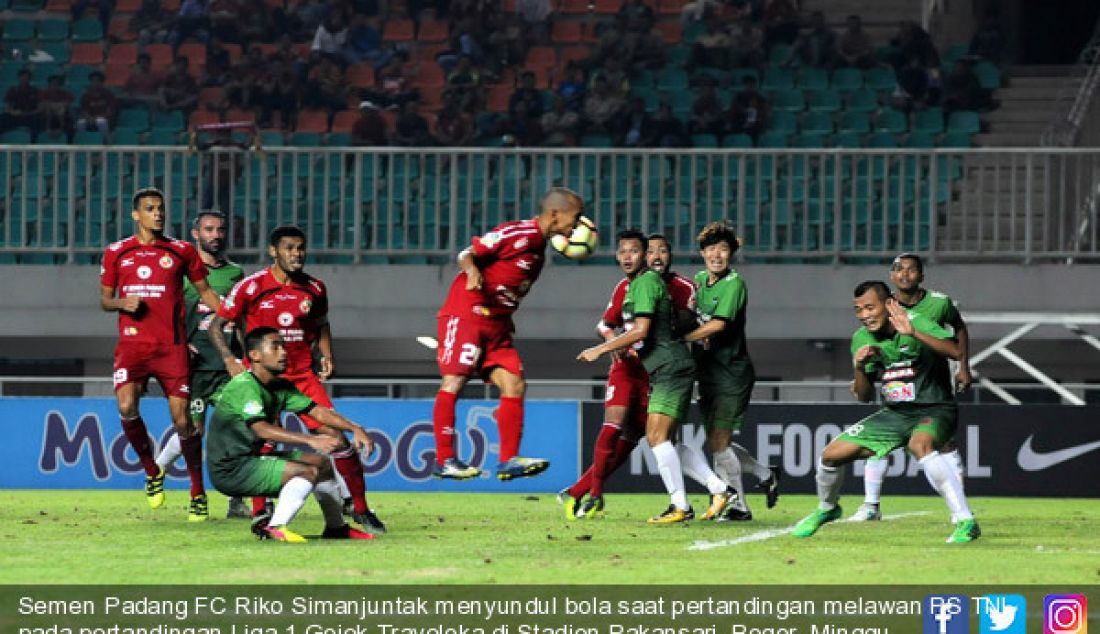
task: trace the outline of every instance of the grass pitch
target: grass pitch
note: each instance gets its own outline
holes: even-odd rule
[[[298,545],[255,541],[245,520],[225,520],[226,498],[211,493],[211,520],[200,525],[186,522],[186,492],[170,490],[165,508],[151,512],[141,491],[0,491],[0,548],[4,554],[0,584],[283,583],[424,584],[445,583],[591,583],[808,584],[812,583],[933,584],[1095,584],[1100,582],[1100,503],[1094,500],[978,498],[971,501],[985,534],[973,544],[949,546],[943,542],[950,531],[943,502],[935,497],[885,497],[883,508],[887,521],[867,524],[828,524],[812,539],[798,540],[783,532],[815,506],[811,496],[783,496],[776,510],[766,510],[760,496],[749,497],[757,520],[747,523],[694,522],[674,527],[648,527],[643,521],[668,505],[666,496],[607,494],[608,516],[600,520],[566,521],[552,494],[370,493],[371,502],[391,531],[374,542],[321,541]],[[291,527],[302,534],[318,535],[323,527],[319,510],[311,499]],[[857,496],[843,499],[846,517],[860,504]],[[701,513],[706,498],[695,494],[691,499]]]

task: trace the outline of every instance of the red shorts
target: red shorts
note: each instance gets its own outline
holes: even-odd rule
[[[437,362],[441,375],[473,376],[478,373],[486,381],[491,370],[497,366],[517,376],[523,376],[523,366],[517,351],[513,346],[512,334],[513,328],[511,320],[469,319],[440,314],[438,321],[438,337]]]
[[[134,342],[120,343],[116,345],[114,356],[113,384],[116,391],[125,385],[135,383],[144,386],[150,377],[155,378],[167,396],[190,399],[189,368],[189,351],[186,345],[144,343]]]
[[[628,411],[624,423],[630,430],[639,434],[644,434],[646,425],[649,390],[648,372],[636,357],[628,357],[624,360],[617,361],[612,364],[605,391],[605,408],[617,406],[626,407]]]
[[[307,371],[299,374],[282,376],[287,380],[291,381],[299,391],[310,398],[317,405],[333,409],[333,403],[317,374],[311,371]],[[308,415],[302,414],[298,416],[309,430],[314,431],[323,425]]]

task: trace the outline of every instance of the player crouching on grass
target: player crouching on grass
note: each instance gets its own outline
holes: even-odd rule
[[[886,456],[896,448],[904,446],[918,459],[930,484],[945,500],[956,522],[954,532],[946,539],[947,543],[967,543],[980,537],[980,529],[970,510],[954,465],[937,450],[955,435],[957,410],[947,359],[958,359],[961,348],[952,335],[922,315],[909,313],[892,298],[886,283],[879,281],[867,281],[858,285],[854,292],[855,313],[863,326],[853,334],[851,346],[854,375],[851,392],[862,402],[871,402],[875,395],[874,381],[879,379],[885,407],[852,425],[825,447],[818,463],[816,478],[820,507],[796,525],[792,534],[796,537],[810,537],[824,524],[839,519],[842,514],[838,501],[844,473],[843,467],[854,460]]]
[[[310,435],[286,431],[279,424],[282,411],[311,415],[323,425],[351,433],[354,446],[368,455],[373,451],[373,443],[363,428],[326,407],[319,406],[281,377],[287,366],[287,354],[281,334],[276,328],[260,327],[248,333],[245,343],[251,369],[235,376],[224,387],[209,429],[208,465],[211,481],[224,495],[278,497],[274,510],[268,522],[254,521],[251,529],[259,538],[298,543],[307,539],[286,528],[312,491],[326,519],[322,538],[373,539],[373,534],[350,527],[343,519],[343,503],[328,455],[340,447],[342,438],[326,435]],[[265,441],[273,443],[305,444],[321,454],[306,454],[296,450],[259,455]]]

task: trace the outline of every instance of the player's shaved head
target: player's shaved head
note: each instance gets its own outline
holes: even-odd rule
[[[272,334],[280,334],[277,328],[266,326],[260,326],[248,332],[245,338],[245,345],[248,352],[260,350],[265,337]]]
[[[583,199],[577,192],[565,187],[553,187],[547,191],[541,202],[541,210],[545,212],[551,209],[563,209],[569,205],[583,211],[584,207],[584,203]]]
[[[861,297],[872,290],[878,298],[883,301],[891,297],[891,293],[886,283],[879,280],[870,280],[862,282],[855,287],[853,297],[857,298]]]
[[[919,273],[923,274],[923,260],[920,255],[906,252],[908,253],[902,253],[895,257],[891,266],[891,270],[897,269],[903,260],[909,260],[911,264]]]

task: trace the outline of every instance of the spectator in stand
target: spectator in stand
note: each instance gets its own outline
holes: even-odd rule
[[[808,29],[801,33],[792,49],[787,65],[796,65],[800,63],[807,66],[818,68],[831,68],[834,64],[834,56],[837,44],[836,34],[827,26],[823,12],[816,11],[811,14]]]
[[[307,75],[306,89],[304,95],[304,105],[331,111],[344,109],[347,101],[347,89],[344,73],[333,58],[314,50],[311,54],[311,66]]]
[[[617,15],[619,23],[623,25],[625,31],[636,33],[648,33],[654,28],[655,22],[653,9],[645,3],[645,0],[626,0]]]
[[[49,76],[47,88],[40,92],[39,101],[43,117],[44,131],[48,133],[57,132],[69,133],[71,128],[71,107],[75,96],[64,87],[64,75],[57,74]]]
[[[403,146],[430,146],[439,145],[430,132],[428,122],[419,112],[419,104],[415,101],[409,101],[403,106],[401,114],[397,119],[395,133],[392,140],[394,145]]]
[[[847,67],[869,68],[875,64],[875,50],[871,39],[862,28],[862,21],[859,15],[850,15],[847,19],[845,32],[838,38],[836,52],[839,63]]]
[[[899,33],[890,41],[894,51],[891,61],[897,70],[910,65],[910,60],[914,59],[924,68],[931,72],[933,68],[938,70],[941,64],[939,55],[929,34],[917,23],[910,21],[902,21],[899,26]]]
[[[230,66],[230,56],[227,50],[216,44],[207,47],[205,64],[200,82],[201,86],[225,86],[233,81],[233,72]]]
[[[348,37],[348,29],[343,12],[339,10],[333,10],[325,19],[321,25],[317,27],[312,42],[311,51],[315,53],[319,52],[342,65],[345,61],[344,53]]]
[[[732,43],[730,49],[730,62],[733,67],[754,67],[762,64],[765,56],[764,36],[763,31],[747,18],[743,18],[738,22],[738,26],[731,33]]]
[[[349,64],[368,62],[375,68],[379,68],[388,62],[391,54],[383,49],[381,35],[378,30],[371,26],[366,16],[357,14],[352,20],[352,24],[349,29],[344,54],[345,58]]]
[[[943,89],[943,105],[945,112],[950,113],[957,110],[989,110],[993,106],[990,92],[982,88],[978,77],[974,72],[971,61],[964,58],[956,61],[951,72],[945,79]]]
[[[41,115],[39,105],[39,90],[31,84],[31,71],[24,69],[18,72],[16,85],[9,88],[5,94],[5,112],[0,118],[0,133],[16,127],[25,127],[30,128],[32,135],[36,135],[41,127]]]
[[[289,8],[286,21],[290,29],[295,35],[292,39],[297,40],[314,36],[316,31],[321,25],[329,14],[330,8],[326,0],[299,0]]]
[[[123,104],[128,105],[143,105],[155,109],[159,103],[159,91],[162,80],[160,74],[153,70],[151,64],[151,57],[145,53],[141,53],[124,86],[124,95]]]
[[[176,57],[169,72],[161,82],[160,91],[160,109],[164,111],[182,111],[186,116],[196,107],[198,100],[198,85],[188,72],[189,60],[184,57]]]
[[[229,103],[234,107],[249,110],[259,106],[261,88],[268,75],[267,63],[263,56],[262,51],[257,45],[247,51],[247,55],[232,70],[229,81],[225,84],[225,93]]]
[[[541,116],[540,126],[544,135],[543,145],[551,147],[570,147],[576,145],[580,121],[578,113],[569,109],[565,98],[559,94],[554,97],[552,109]]]
[[[800,22],[800,15],[798,9],[793,0],[769,0],[763,12],[763,17],[766,47],[770,49],[774,44],[792,44],[798,37]]]
[[[670,103],[662,101],[654,115],[650,120],[650,128],[643,133],[643,144],[647,147],[661,147],[665,148],[688,147],[689,141],[684,124],[674,116]]]
[[[1006,44],[1006,40],[1000,27],[998,14],[994,12],[987,13],[981,26],[972,39],[969,46],[969,53],[982,59],[998,65],[1004,61]]]
[[[462,56],[459,60],[457,65],[447,78],[447,86],[444,92],[444,100],[455,97],[463,109],[474,110],[480,109],[484,101],[481,94],[481,75],[473,65],[470,57]]]
[[[108,30],[113,4],[112,0],[76,0],[71,7],[71,12],[73,20],[77,20],[81,18],[88,9],[93,9],[100,21],[104,32]]]
[[[578,113],[583,108],[586,86],[581,69],[572,63],[565,68],[565,75],[563,79],[559,84],[556,94],[564,99],[567,108]]]
[[[591,83],[595,83],[596,80],[601,79],[605,81],[611,93],[625,100],[630,92],[630,87],[629,74],[623,69],[621,58],[616,57],[612,57],[607,59],[604,66],[594,71],[591,77]]]
[[[536,42],[543,43],[549,40],[551,25],[550,19],[553,9],[550,0],[517,0],[516,13],[522,20],[529,37]]]
[[[451,147],[459,147],[471,144],[476,135],[475,125],[473,118],[463,106],[462,101],[456,96],[446,99],[443,107],[439,113],[436,123],[436,137],[440,145]]]
[[[646,111],[644,100],[640,97],[633,97],[625,112],[616,120],[615,143],[621,147],[643,147],[645,143],[645,138],[651,127],[650,117]]]
[[[351,132],[351,146],[368,147],[385,146],[389,144],[385,122],[380,113],[379,107],[371,101],[364,101],[359,104],[360,117],[353,125]]]
[[[207,12],[210,32],[216,41],[242,44],[243,40],[240,34],[238,26],[241,22],[244,8],[243,3],[238,0],[209,0]]]
[[[269,61],[283,63],[289,66],[297,77],[303,76],[307,65],[306,61],[296,48],[292,37],[285,32],[280,38],[275,50],[269,57]]]
[[[179,11],[174,22],[172,32],[168,40],[174,49],[178,49],[179,45],[189,38],[194,37],[205,44],[209,38],[209,8],[206,0],[182,0]]]
[[[907,113],[916,110],[923,110],[937,103],[939,98],[939,88],[935,81],[931,72],[922,64],[920,56],[912,56],[908,58],[906,66],[897,71],[897,85],[891,98],[894,107]]]
[[[98,71],[94,71],[89,74],[90,84],[85,91],[80,101],[80,106],[76,118],[76,131],[83,131],[91,129],[97,130],[108,137],[116,119],[118,109],[116,99],[113,92],[104,85],[105,75]]]
[[[707,19],[704,34],[698,38],[692,47],[688,66],[693,68],[702,66],[726,69],[730,68],[730,60],[732,52],[733,39],[720,21],[716,18]]]
[[[605,79],[597,77],[594,81],[585,102],[585,114],[591,131],[596,132],[611,133],[612,129],[611,125],[614,118],[622,109],[624,102],[622,98],[611,90]]]
[[[544,110],[542,94],[540,90],[536,88],[536,78],[534,73],[530,71],[524,71],[521,76],[519,86],[511,96],[509,102],[509,116],[516,120],[520,102],[524,104],[524,116],[540,118]]]
[[[242,0],[242,8],[239,28],[243,46],[249,47],[255,44],[268,42],[271,38],[272,31],[274,24],[268,4],[263,0]]]
[[[607,29],[602,32],[597,43],[596,49],[589,59],[589,68],[600,67],[609,59],[622,56],[622,52],[625,47],[624,34],[621,28],[617,23],[612,23]]]
[[[692,109],[692,119],[689,125],[689,131],[693,134],[709,134],[720,136],[724,133],[725,115],[714,85],[713,81],[708,81],[703,86],[701,92],[694,102]]]
[[[419,96],[418,90],[412,88],[406,74],[404,55],[395,55],[375,76],[375,89],[362,91],[362,95],[365,99],[381,105],[386,108],[399,108],[408,102],[417,100]]]
[[[730,134],[746,134],[752,137],[755,141],[766,128],[770,107],[768,101],[757,88],[757,80],[751,76],[745,76],[742,81],[742,89],[731,101],[730,107],[727,112],[725,133]]]
[[[138,46],[143,47],[150,44],[167,42],[173,25],[173,16],[162,8],[160,0],[143,0],[141,7],[132,17],[129,23],[129,32],[138,34]]]
[[[301,98],[299,83],[290,64],[279,59],[269,63],[265,77],[256,88],[256,93],[260,110],[259,127],[264,128],[271,127],[274,121],[273,116],[276,111],[280,114],[280,121],[282,129],[293,129],[296,124],[299,105]]]
[[[542,144],[541,117],[528,112],[528,102],[521,100],[516,103],[513,113],[509,117],[510,132],[516,146],[534,147]]]
[[[491,32],[488,39],[488,47],[491,52],[492,59],[498,60],[501,67],[509,67],[524,63],[529,45],[524,33],[522,18],[515,14],[503,14],[498,17],[498,23]]]
[[[665,47],[663,38],[657,29],[653,29],[647,32],[635,33],[631,32],[624,35],[624,49],[621,57],[612,57],[607,59],[626,60],[631,71],[638,71],[648,69],[658,69],[663,67],[665,62]]]

